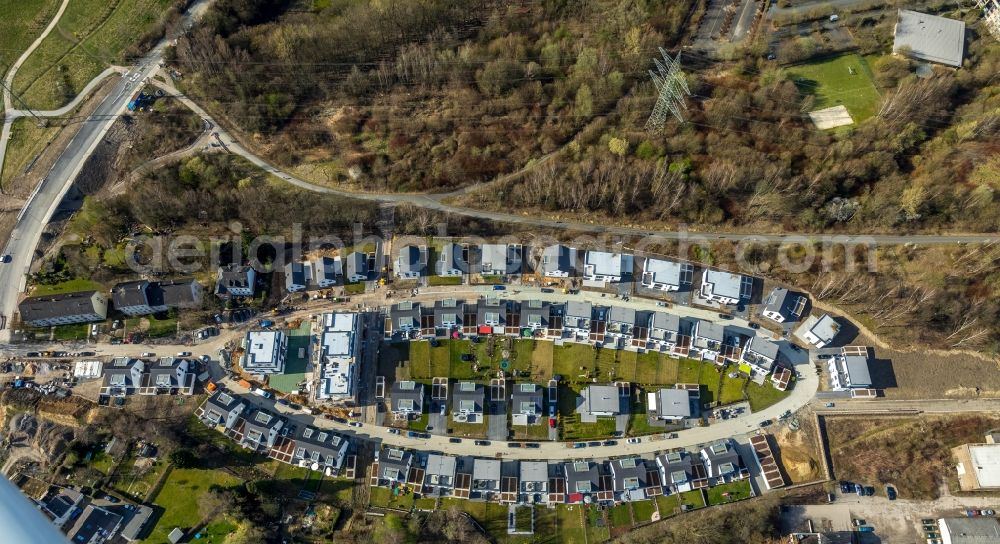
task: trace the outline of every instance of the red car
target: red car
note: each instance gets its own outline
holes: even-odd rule
[[[548,422],[550,428],[555,428],[556,426],[556,419],[554,418],[549,418]]]

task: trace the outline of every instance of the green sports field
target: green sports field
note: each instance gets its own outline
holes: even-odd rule
[[[816,100],[814,109],[818,110],[843,104],[857,124],[873,116],[877,112],[880,96],[872,78],[870,69],[864,59],[859,54],[846,54],[831,59],[790,67],[788,73],[802,94],[814,95]]]

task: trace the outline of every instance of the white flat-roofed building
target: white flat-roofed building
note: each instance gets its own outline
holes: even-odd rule
[[[753,282],[752,277],[716,270],[705,270],[699,295],[704,299],[726,305],[732,305],[749,300],[752,294]]]
[[[980,516],[976,517],[944,518],[938,519],[938,528],[940,532],[942,544],[994,544],[1000,541],[1000,521],[991,516]]]
[[[247,332],[243,342],[244,352],[240,364],[244,371],[253,374],[279,374],[283,372],[287,356],[288,342],[287,337],[282,331],[272,330],[257,330]]]
[[[646,258],[643,264],[643,272],[641,283],[644,287],[665,291],[679,291],[682,287],[692,284],[693,268],[690,264],[660,259]]]
[[[356,376],[357,370],[357,359],[360,350],[359,313],[327,313],[322,316],[322,331],[316,355],[315,366],[319,371],[319,384],[316,391],[316,397],[320,400],[342,400],[351,398],[356,394],[357,384]]]
[[[980,443],[976,444],[966,444],[952,449],[953,456],[958,460],[956,466],[960,485],[962,491],[994,490],[1000,488],[1000,444],[992,443]]]
[[[841,350],[841,354],[831,358],[828,364],[828,371],[830,378],[830,389],[835,390],[842,390],[860,388],[870,388],[873,384],[868,364],[868,348],[861,346],[846,346]]]
[[[583,278],[587,281],[600,282],[620,282],[625,274],[631,273],[633,259],[632,255],[617,252],[587,251],[585,257]]]
[[[893,53],[925,61],[932,62],[954,67],[961,67],[964,55],[965,33],[965,25],[963,21],[932,15],[910,10],[899,9],[894,34]]]
[[[686,389],[664,388],[658,391],[647,393],[647,410],[658,419],[670,421],[677,421],[692,417],[690,392]]]

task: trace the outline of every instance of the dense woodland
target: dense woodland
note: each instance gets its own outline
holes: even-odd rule
[[[957,71],[939,70],[933,79],[917,79],[909,62],[887,56],[872,65],[884,99],[879,116],[845,132],[818,132],[803,116],[813,102],[776,63],[766,61],[767,45],[759,42],[730,54],[732,61],[721,65],[695,53],[685,53],[690,87],[688,123],[669,122],[661,135],[641,130],[656,95],[646,74],[657,47],[684,44],[704,7],[698,0],[621,2],[611,0],[518,2],[431,0],[420,2],[332,1],[313,11],[291,10],[286,2],[217,1],[203,24],[176,45],[172,61],[190,76],[183,84],[234,125],[253,135],[258,146],[282,164],[318,166],[328,181],[352,182],[376,190],[436,190],[491,180],[555,153],[543,166],[469,198],[468,203],[655,221],[740,225],[779,225],[813,229],[953,229],[995,231],[1000,225],[996,137],[1000,132],[995,75],[1000,69],[1000,47],[991,36],[978,37],[977,11],[948,13],[966,19],[972,29],[965,68]],[[884,53],[891,42],[891,20],[861,21],[855,30],[862,53]],[[793,59],[823,53],[820,41],[801,37],[782,47],[781,56]]]

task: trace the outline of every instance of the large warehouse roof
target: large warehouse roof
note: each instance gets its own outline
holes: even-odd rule
[[[899,54],[901,48],[909,48],[907,55],[919,59],[956,67],[961,67],[964,52],[965,22],[903,9],[898,11],[893,51]]]

